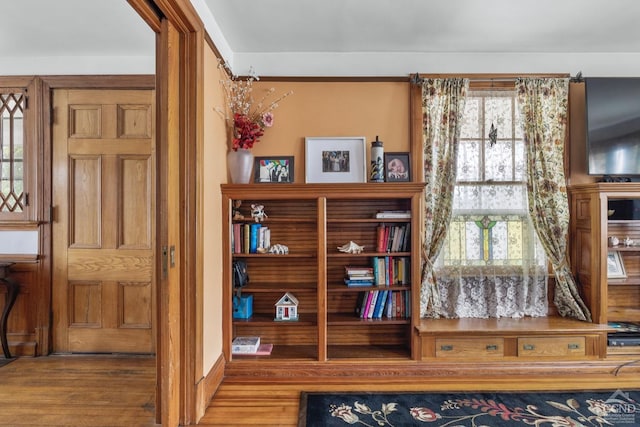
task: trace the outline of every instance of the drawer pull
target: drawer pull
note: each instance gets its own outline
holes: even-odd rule
[[[453,345],[442,345],[441,347],[441,351],[452,351],[453,349]]]
[[[524,346],[523,344],[523,349],[526,350],[535,350],[535,345],[531,344],[525,344]]]
[[[496,345],[487,345],[486,348],[487,351],[494,351],[498,349],[498,346]]]
[[[569,343],[568,346],[569,349],[574,350],[579,349],[580,347],[580,345],[576,343]]]

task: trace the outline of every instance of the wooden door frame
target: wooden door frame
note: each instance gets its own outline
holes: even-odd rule
[[[156,234],[157,243],[158,311],[156,421],[164,426],[188,425],[196,422],[196,367],[202,365],[201,342],[191,331],[198,331],[196,298],[197,292],[197,231],[197,149],[203,138],[203,84],[204,26],[189,0],[128,0],[129,3],[157,34],[156,55],[156,106],[157,169],[158,178]],[[175,265],[164,268],[162,259],[167,257],[175,259]]]

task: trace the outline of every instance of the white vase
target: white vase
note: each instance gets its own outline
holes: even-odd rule
[[[253,164],[254,160],[254,156],[250,150],[244,149],[239,149],[236,151],[230,150],[227,155],[227,164],[232,184],[246,184],[251,182]]]

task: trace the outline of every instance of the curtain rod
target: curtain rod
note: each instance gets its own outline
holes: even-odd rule
[[[466,78],[473,82],[513,82],[519,78],[562,78],[569,77],[571,82],[582,82],[583,80],[581,71],[579,71],[574,78],[567,74],[531,74],[515,75],[492,77],[473,77],[473,75],[463,74],[431,74],[423,75],[426,76],[437,76],[460,77]],[[422,77],[419,72],[411,76],[411,82],[417,84],[423,82],[426,77]]]

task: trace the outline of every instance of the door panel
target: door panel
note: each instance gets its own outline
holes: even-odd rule
[[[54,181],[53,198],[56,215],[53,226],[54,352],[117,352],[150,353],[155,352],[153,322],[155,310],[154,243],[155,193],[153,185],[155,169],[153,90],[58,90],[54,92],[53,161]]]

